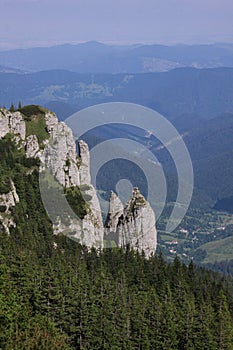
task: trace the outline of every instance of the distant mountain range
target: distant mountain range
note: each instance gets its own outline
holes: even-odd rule
[[[213,206],[219,199],[223,199],[221,206],[217,205],[215,209],[227,208],[225,203],[228,203],[228,197],[233,198],[233,184],[232,180],[233,176],[233,112],[226,114],[221,114],[213,119],[205,120],[200,118],[190,123],[191,114],[186,115],[187,119],[181,127],[176,119],[173,124],[179,130],[188,149],[191,157],[194,171],[194,181],[195,189],[192,203],[194,207],[202,207]],[[165,171],[168,175],[167,180],[171,191],[169,191],[169,200],[174,201],[177,191],[177,184],[176,171],[173,161],[166,148],[158,147],[161,145],[159,141],[153,137],[148,138],[145,132],[141,131],[134,127],[123,125],[112,125],[94,129],[83,137],[91,148],[105,139],[114,138],[129,138],[144,145],[151,150],[162,165]],[[107,170],[102,181],[105,185],[109,182],[109,189],[115,181],[113,177],[109,177]],[[109,172],[113,169],[114,164],[110,164]],[[128,168],[128,175],[132,172],[132,168]],[[127,173],[127,169],[123,170]],[[228,209],[232,210],[232,206]]]
[[[30,104],[37,104],[42,105],[56,112],[60,119],[64,119],[78,110],[95,104],[116,101],[137,103],[151,108],[159,112],[169,119],[182,134],[191,154],[194,166],[196,188],[201,190],[202,200],[197,199],[201,204],[205,201],[212,204],[219,199],[226,198],[233,195],[233,137],[233,68],[214,68],[210,69],[178,68],[168,72],[158,73],[128,74],[82,74],[61,70],[45,71],[25,74],[7,73],[0,73],[0,104],[4,104],[8,107],[12,102],[17,106],[19,100],[23,105]],[[108,138],[120,133],[124,137],[131,137],[135,139],[135,131],[131,128],[119,130],[106,128],[96,131],[94,136],[98,138]],[[172,164],[165,151],[156,151],[157,143],[153,141],[151,149],[170,172]],[[139,141],[147,144],[149,140],[142,135],[137,135]]]
[[[195,120],[198,116],[204,119],[210,119],[222,113],[233,113],[233,68],[200,69],[188,68],[179,68],[168,72],[160,73],[128,74],[82,74],[61,70],[46,71],[27,74],[8,74],[0,73],[0,103],[9,106],[12,102],[16,105],[20,99],[23,104],[39,104],[48,106],[56,112],[61,119],[80,109],[99,103],[117,101],[138,103],[154,109],[163,114],[171,120],[175,120],[182,125],[187,114],[193,114],[189,121]]]
[[[21,70],[20,69],[14,68],[9,67],[0,65],[0,73],[13,73],[22,74],[26,72]]]
[[[154,45],[132,45],[126,46],[108,45],[93,41],[75,45],[68,44],[50,47],[24,49],[20,49],[0,52],[0,65],[10,67],[24,71],[32,72],[44,70],[64,69],[82,73],[131,73],[162,72],[181,67],[209,68],[220,67],[233,67],[233,44],[191,45],[178,45],[174,46]]]

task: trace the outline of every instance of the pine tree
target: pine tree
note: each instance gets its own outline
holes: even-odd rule
[[[217,323],[217,337],[216,337],[219,350],[233,350],[233,338],[232,321],[232,317],[230,314],[229,309],[227,303],[227,299],[222,289],[219,294],[217,305],[217,317],[216,321]]]
[[[12,102],[9,110],[12,112],[16,111],[15,110],[15,107],[13,103]]]

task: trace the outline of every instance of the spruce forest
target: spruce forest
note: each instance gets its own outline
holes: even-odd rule
[[[40,197],[38,165],[36,159],[26,159],[23,149],[18,150],[11,138],[7,136],[0,141],[0,173],[1,193],[8,192],[9,178],[14,181],[20,201],[11,211],[17,227],[12,227],[8,235],[0,224],[0,350],[101,350],[105,349],[118,350],[122,349],[129,350],[233,350],[233,288],[232,279],[196,266],[191,262],[187,267],[177,257],[173,263],[166,263],[160,253],[148,259],[131,249],[106,249],[102,251],[90,250],[63,236],[53,234],[51,222],[47,216]]]

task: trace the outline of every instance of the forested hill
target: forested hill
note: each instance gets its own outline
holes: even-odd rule
[[[222,113],[233,113],[232,93],[233,89],[233,68],[222,68],[208,69],[182,68],[174,69],[168,72],[136,74],[132,73],[112,74],[82,74],[70,71],[60,70],[52,70],[26,74],[6,73],[0,73],[0,105],[10,106],[12,102],[16,106],[19,100],[24,105],[37,104],[45,106],[54,111],[60,119],[65,119],[78,110],[101,103],[112,102],[129,102],[143,105],[159,112],[175,124],[182,124],[186,127],[191,125],[199,119],[198,123],[204,120],[212,119]]]
[[[232,281],[228,280],[222,281],[219,275],[194,267],[192,262],[188,268],[176,259],[172,265],[166,265],[161,256],[156,256],[148,260],[133,251],[112,250],[108,249],[99,254],[95,251],[88,252],[85,248],[64,237],[54,237],[50,233],[40,232],[31,227],[32,232],[14,232],[10,237],[1,233],[0,306],[1,332],[0,339],[1,349],[33,350],[76,349],[162,349],[166,350],[199,349],[233,349],[233,327],[232,323],[233,309]],[[30,235],[34,237],[32,243]]]
[[[12,226],[8,235],[0,224],[0,350],[58,350],[97,349],[132,350],[136,349],[183,350],[196,349],[233,350],[233,289],[232,280],[196,267],[192,263],[187,267],[177,259],[171,264],[166,264],[160,255],[147,259],[132,250],[108,249],[98,252],[94,250],[89,251],[83,246],[65,237],[53,234],[51,225],[41,202],[38,179],[38,165],[35,159],[26,159],[22,148],[18,150],[10,137],[5,137],[0,142],[1,185],[6,187],[10,177],[14,181],[20,201],[10,210],[17,227]]]

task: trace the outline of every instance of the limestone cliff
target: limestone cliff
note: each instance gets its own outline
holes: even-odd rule
[[[90,157],[88,145],[83,141],[81,139],[78,143],[79,149],[79,153],[81,160],[79,167],[79,179],[81,184],[86,184],[90,185],[91,184],[90,167]]]
[[[36,135],[29,135],[26,139],[25,149],[26,153],[26,157],[29,158],[35,158],[40,150],[40,149],[37,137]]]
[[[109,209],[105,224],[105,240],[107,241],[107,245],[111,247],[111,242],[115,243],[116,246],[120,245],[119,244],[119,240],[118,223],[120,218],[123,217],[124,209],[124,207],[122,203],[118,197],[114,192],[111,192],[109,204]]]
[[[44,191],[48,198],[47,209],[50,217],[50,208],[53,216],[53,229],[55,234],[63,233],[89,247],[102,248],[105,236],[107,243],[114,241],[115,245],[124,247],[128,244],[133,248],[144,251],[147,257],[156,250],[156,236],[155,219],[153,211],[149,204],[140,193],[138,189],[134,189],[132,196],[126,204],[125,208],[115,193],[111,194],[109,210],[105,226],[103,225],[101,209],[95,188],[91,185],[90,164],[90,156],[88,146],[83,140],[78,142],[79,155],[76,151],[76,144],[71,129],[63,122],[59,122],[55,114],[38,106],[29,106],[29,111],[34,110],[35,114],[29,114],[27,109],[25,114],[21,111],[11,112],[5,109],[0,109],[0,139],[9,133],[13,134],[19,148],[25,148],[25,157],[30,158],[38,158],[40,162],[40,172],[43,173],[47,168],[60,186],[60,191],[58,197],[56,191],[49,191],[45,186]],[[13,182],[9,193],[0,195],[0,205],[2,209],[0,218],[8,233],[10,226],[15,225],[10,216],[12,207],[16,205],[19,199]],[[68,206],[65,193],[67,189],[71,192],[81,194],[82,210],[81,217]]]
[[[76,146],[71,130],[63,123],[56,122],[58,124],[54,124],[52,129],[49,129],[50,139],[46,144],[45,148],[43,152],[41,152],[40,159],[42,163],[44,163],[45,167],[50,169],[55,176],[59,183],[65,187],[78,186],[80,185],[79,177],[79,173],[77,161]],[[47,120],[46,121],[46,125],[48,125]]]
[[[16,141],[20,141],[18,139],[25,140],[26,134],[26,126],[22,116],[20,112],[11,112],[4,108],[0,110],[0,139],[4,137],[6,134],[11,133],[15,135]]]
[[[144,251],[144,252],[147,257],[155,253],[157,241],[157,235],[155,223],[155,216],[152,208],[139,191],[138,188],[134,188],[133,193],[131,197],[124,208],[118,197],[112,193],[110,200],[110,205],[105,227],[105,236],[108,241],[110,239],[116,242],[118,246],[125,247],[128,245],[136,249],[140,252]]]
[[[72,188],[79,187],[83,196],[88,199],[86,215],[80,219],[71,209],[63,221],[64,216],[58,214],[61,208],[57,208],[58,216],[54,219],[53,228],[55,233],[64,233],[69,234],[75,239],[88,246],[103,247],[103,233],[104,231],[101,212],[99,203],[95,189],[91,184],[90,171],[90,158],[87,144],[83,141],[79,141],[79,155],[77,155],[76,148],[76,144],[71,130],[64,122],[59,122],[55,114],[49,111],[36,106],[29,106],[32,111],[32,115],[28,115],[28,109],[26,109],[27,114],[25,115],[19,111],[15,112],[11,112],[6,109],[0,109],[0,139],[8,134],[12,134],[19,146],[25,148],[25,154],[27,158],[40,158],[40,171],[47,169],[54,175],[59,184],[66,188]],[[43,132],[43,141],[38,139]],[[59,205],[55,200],[52,205]],[[35,134],[31,134],[31,130],[35,130]],[[9,209],[6,214],[10,214]],[[38,135],[36,135],[38,127]],[[4,198],[2,197],[2,203]]]
[[[71,129],[65,123],[56,121],[53,116],[50,119],[48,115],[45,118],[47,129],[50,135],[50,140],[46,142],[44,151],[40,153],[40,159],[42,163],[41,168],[45,168],[51,170],[53,174],[61,185],[68,188],[79,186],[84,199],[88,197],[87,206],[87,212],[81,221],[78,216],[71,213],[63,221],[57,217],[58,224],[54,223],[54,232],[58,233],[67,232],[72,238],[89,247],[95,246],[98,247],[103,247],[103,224],[100,206],[95,189],[91,184],[90,171],[90,159],[89,150],[87,144],[83,141],[78,141],[79,151],[79,157],[76,152],[76,146]]]
[[[0,214],[0,220],[2,223],[2,225],[8,234],[10,233],[9,228],[16,225],[12,218],[11,213],[12,208],[18,203],[19,203],[19,198],[14,184],[11,180],[11,191],[5,194],[0,194],[0,209],[1,207]]]

